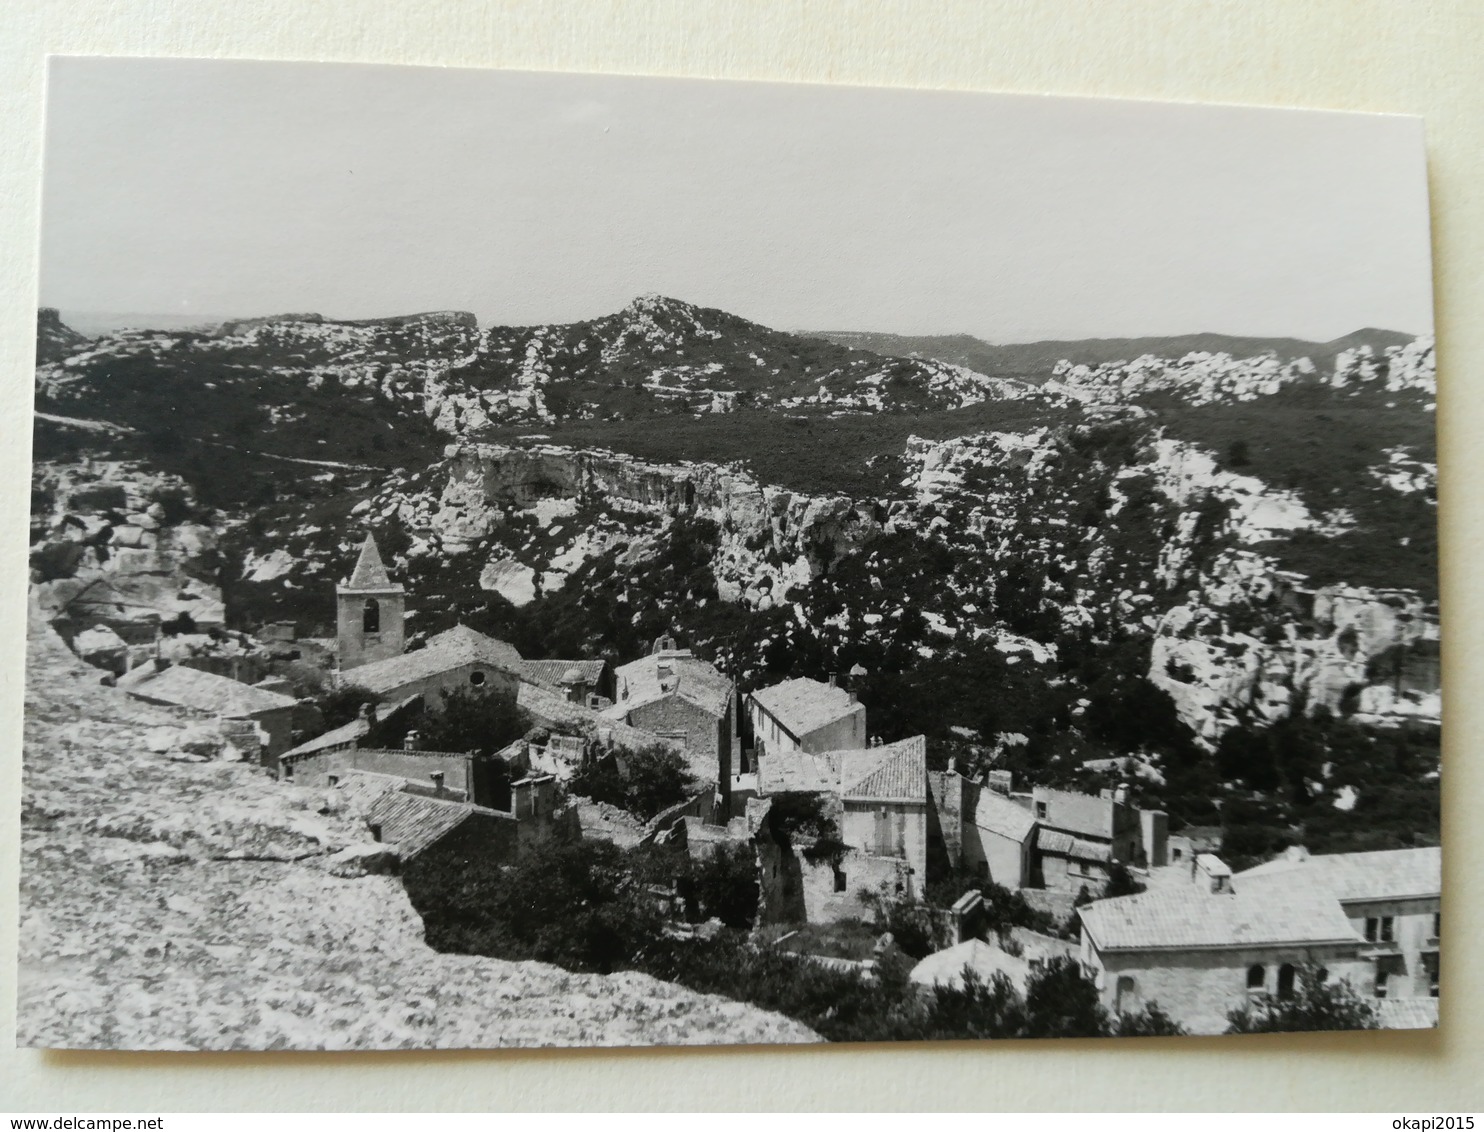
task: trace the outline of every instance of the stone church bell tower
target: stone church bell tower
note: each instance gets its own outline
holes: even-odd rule
[[[374,538],[369,532],[362,546],[356,566],[348,582],[337,586],[337,631],[340,669],[342,673],[371,662],[400,655],[404,648],[405,589],[392,581],[387,573]]]

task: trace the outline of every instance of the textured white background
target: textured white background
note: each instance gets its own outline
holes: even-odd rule
[[[1484,450],[1472,442],[1484,426],[1484,207],[1483,5],[1471,0],[972,0],[608,3],[346,0],[9,0],[0,10],[0,484],[0,577],[15,580],[0,592],[0,1046],[0,1109],[50,1112],[583,1107],[1124,1109],[1358,1109],[1417,1112],[1484,1108],[1481,959],[1484,834],[1474,816],[1484,798],[1480,759],[1484,654],[1469,634],[1484,625],[1484,588],[1475,569],[1484,535]],[[1080,94],[1416,113],[1425,117],[1429,136],[1442,392],[1445,648],[1447,690],[1444,1025],[1438,1033],[1092,1043],[1058,1042],[695,1052],[179,1055],[49,1054],[8,1048],[13,1042],[16,852],[28,452],[43,61],[46,52],[395,62]]]

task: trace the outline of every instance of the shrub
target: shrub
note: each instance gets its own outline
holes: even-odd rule
[[[381,702],[380,696],[369,689],[355,684],[345,684],[316,697],[315,705],[321,713],[326,731],[342,726],[356,719],[365,705],[375,705]]]
[[[573,793],[622,808],[646,821],[665,809],[685,800],[694,791],[696,783],[684,758],[670,747],[655,745],[621,755],[623,770],[617,757],[589,758],[571,779],[570,788]]]
[[[722,845],[710,856],[693,865],[688,879],[702,918],[715,917],[731,928],[750,929],[756,920],[759,901],[758,869],[755,852],[751,845]]]
[[[1266,995],[1228,1014],[1228,1033],[1256,1033],[1378,1029],[1379,1023],[1376,1012],[1351,986],[1348,980],[1328,981],[1324,969],[1317,964],[1306,964],[1299,969],[1294,995],[1288,998]]]

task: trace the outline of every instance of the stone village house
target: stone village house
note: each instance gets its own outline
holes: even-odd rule
[[[1375,1001],[1383,1025],[1411,1028],[1435,1025],[1441,882],[1438,848],[1311,856],[1298,853],[1233,876],[1217,857],[1199,855],[1182,883],[1152,885],[1147,892],[1092,903],[1081,908],[1081,961],[1094,978],[1104,1005],[1114,1011],[1135,1011],[1153,1001],[1196,1035],[1223,1032],[1228,1012],[1257,995],[1291,996],[1304,963],[1321,964],[1329,980],[1345,978],[1358,993]],[[1171,866],[1169,871],[1185,873],[1187,866]]]
[[[614,675],[615,703],[603,711],[604,718],[649,732],[679,747],[683,752],[698,783],[715,783],[721,816],[729,816],[732,769],[739,748],[735,685],[728,677],[687,649],[678,648],[673,636],[657,639],[649,655],[618,667]]]
[[[133,697],[148,702],[186,708],[203,717],[217,719],[225,732],[231,731],[231,723],[244,724],[261,766],[277,772],[280,758],[290,746],[297,701],[292,697],[198,669],[177,665],[157,669],[153,662],[138,667],[120,679],[119,685]]]
[[[854,694],[838,687],[832,676],[827,684],[807,678],[792,679],[751,693],[747,699],[750,725],[756,752],[781,754],[794,751],[817,753],[828,751],[864,749],[867,745],[866,710]]]
[[[766,918],[773,922],[824,922],[868,915],[864,897],[883,889],[890,895],[921,898],[926,882],[929,798],[924,737],[919,736],[884,746],[814,753],[795,750],[761,755],[758,770],[759,803],[770,805],[777,849],[762,860],[761,877]],[[791,836],[786,815],[791,811],[805,816],[815,832]],[[824,842],[816,835],[825,830]]]

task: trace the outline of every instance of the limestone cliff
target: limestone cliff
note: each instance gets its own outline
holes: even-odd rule
[[[127,461],[38,462],[33,471],[31,567],[38,601],[49,617],[84,629],[99,623],[115,629],[172,620],[184,614],[196,623],[220,625],[224,620],[222,596],[215,579],[218,536],[211,516],[195,506],[183,481]]]
[[[611,452],[547,446],[523,447],[465,444],[451,446],[433,480],[444,484],[435,504],[405,496],[395,504],[405,520],[443,554],[461,554],[502,526],[513,512],[536,511],[555,502],[597,506],[663,521],[680,515],[714,520],[722,534],[721,548],[713,563],[721,597],[765,609],[779,602],[790,586],[809,582],[882,531],[884,519],[874,502],[804,494],[760,483],[739,468],[709,464],[657,464]],[[385,499],[369,510],[384,511],[394,505]]]
[[[145,706],[97,683],[98,671],[79,664],[34,609],[28,664],[23,798],[18,1042],[28,1047],[141,1049],[334,1049],[793,1042],[816,1040],[803,1026],[756,1009],[626,972],[608,977],[571,974],[550,966],[434,953],[423,943],[421,925],[398,881],[387,875],[337,876],[348,861],[375,862],[377,848],[357,822],[326,809],[325,797],[273,780],[241,763],[209,761],[161,738],[189,726],[181,714]]]

